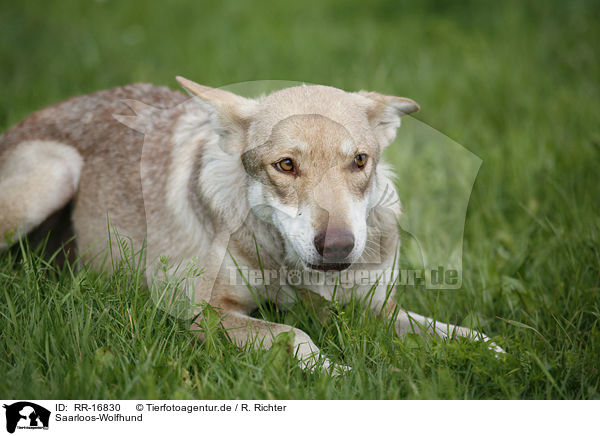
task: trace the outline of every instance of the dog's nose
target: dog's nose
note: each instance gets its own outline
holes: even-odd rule
[[[318,253],[327,261],[343,261],[350,253],[354,246],[354,239],[353,234],[347,231],[329,231],[320,233],[314,238],[314,243]]]

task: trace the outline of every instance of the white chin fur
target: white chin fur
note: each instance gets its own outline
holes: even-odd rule
[[[265,190],[260,182],[254,182],[249,186],[248,197],[251,208],[260,219],[275,226],[283,237],[286,249],[285,260],[287,264],[297,267],[308,268],[308,264],[320,264],[322,260],[314,245],[315,231],[310,207],[295,207],[283,204]],[[352,230],[355,240],[355,246],[348,258],[348,263],[354,263],[361,257],[366,245],[367,230],[366,221],[368,202],[368,198],[357,202],[350,207],[351,214],[348,221],[352,223]]]

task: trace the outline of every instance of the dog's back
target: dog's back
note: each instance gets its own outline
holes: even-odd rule
[[[175,107],[186,99],[182,93],[148,84],[133,84],[70,99],[36,112],[0,136],[0,249],[15,241],[18,234],[31,233],[34,241],[52,229],[49,251],[72,236],[70,214],[76,217],[75,233],[85,235],[87,244],[79,245],[88,247],[108,235],[97,233],[105,228],[108,213],[113,227],[122,230],[139,245],[145,237],[145,219],[140,177],[140,164],[144,135],[118,121],[115,114],[133,115],[132,110],[123,102],[128,100],[163,109]],[[170,111],[158,111],[163,117],[169,117]]]

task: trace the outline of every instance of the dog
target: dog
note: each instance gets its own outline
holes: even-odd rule
[[[159,288],[175,276],[193,304],[208,303],[220,311],[222,325],[233,342],[243,348],[247,344],[269,348],[278,334],[293,331],[293,353],[307,369],[319,364],[337,373],[345,369],[327,360],[306,333],[294,327],[251,317],[259,296],[284,305],[293,303],[294,288],[302,287],[329,300],[345,303],[354,296],[365,302],[365,308],[380,316],[392,317],[397,333],[427,333],[447,339],[452,334],[485,341],[498,352],[503,351],[480,332],[447,324],[395,307],[395,286],[381,277],[393,270],[399,254],[399,219],[402,212],[390,167],[382,159],[382,151],[393,142],[402,117],[420,109],[412,99],[362,91],[353,93],[327,86],[307,85],[290,87],[253,99],[177,77],[178,81],[192,98],[171,89],[145,84],[134,84],[71,99],[36,112],[0,136],[0,249],[4,249],[61,212],[61,224],[72,225],[77,256],[94,268],[110,272],[114,266],[105,258],[118,259],[124,254],[110,242],[112,230],[130,242],[132,252],[145,254],[148,284]],[[292,285],[287,278],[273,279],[271,272],[285,269],[311,273]],[[271,282],[248,287],[247,279],[257,271],[268,272]],[[341,286],[350,271],[368,280],[352,286]],[[185,276],[182,265],[196,265],[202,273]],[[197,320],[191,327],[202,337]]]

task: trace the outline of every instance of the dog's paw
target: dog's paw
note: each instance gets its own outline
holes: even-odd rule
[[[495,353],[497,358],[501,355],[506,353],[503,349],[494,342],[486,335],[478,331],[463,327],[455,327],[452,332],[451,336],[459,336],[467,338],[474,341],[479,341],[484,342],[487,346],[487,348]],[[443,339],[447,339],[448,337],[441,336]]]
[[[506,354],[505,350],[504,350],[494,342],[486,335],[480,332],[476,331],[472,331],[472,336],[469,338],[476,341],[483,341],[487,346],[487,348],[495,353],[496,357],[498,357],[503,354]]]
[[[496,357],[498,357],[503,354],[506,354],[506,351],[504,350],[494,342],[489,340],[485,341],[485,342],[488,347],[488,349],[496,353]]]

